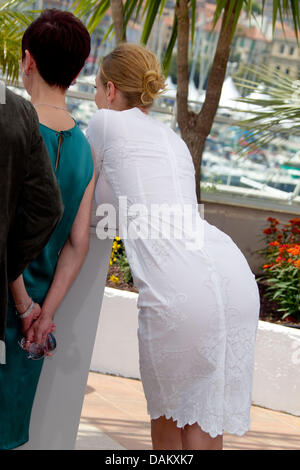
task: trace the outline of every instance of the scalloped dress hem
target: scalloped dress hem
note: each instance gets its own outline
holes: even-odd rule
[[[150,419],[155,420],[164,417],[168,420],[171,419],[176,423],[177,428],[183,429],[187,425],[198,424],[202,431],[210,435],[210,437],[214,438],[225,433],[241,437],[247,433],[250,429],[250,423],[246,426],[238,429],[225,426],[222,430],[212,431],[206,426],[201,423],[201,420],[190,420],[184,421],[177,418],[168,413],[154,414],[149,413],[150,415]]]

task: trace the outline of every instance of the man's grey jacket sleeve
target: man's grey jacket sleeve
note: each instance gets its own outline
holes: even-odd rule
[[[32,131],[30,153],[28,157],[26,174],[21,192],[19,197],[18,208],[18,214],[15,218],[14,222],[9,234],[7,255],[8,261],[7,267],[8,281],[11,282],[17,278],[26,268],[30,262],[38,256],[49,240],[57,224],[61,218],[63,213],[63,205],[60,191],[47,150],[39,130],[39,122],[34,108],[30,104],[29,114],[32,124]]]

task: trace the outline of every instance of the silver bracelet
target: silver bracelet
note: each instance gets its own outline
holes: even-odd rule
[[[26,318],[30,315],[34,308],[35,303],[33,302],[35,301],[31,300],[31,303],[27,310],[22,314],[20,315],[18,311],[16,309],[16,313],[17,315],[20,319],[24,319]]]
[[[29,299],[29,305],[28,302],[24,303],[15,304],[15,307],[22,306],[27,306],[27,309],[30,304],[32,299],[30,297]]]

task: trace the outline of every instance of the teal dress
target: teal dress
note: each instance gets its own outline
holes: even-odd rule
[[[40,130],[46,144],[60,188],[65,209],[64,214],[43,252],[29,266],[24,273],[24,281],[28,294],[36,302],[42,305],[53,279],[60,251],[63,247],[68,237],[79,208],[84,193],[92,177],[94,168],[90,145],[82,132],[76,123],[75,127],[67,131],[58,132],[40,124]],[[0,365],[0,450],[13,449],[29,441],[29,428],[31,412],[35,394],[44,360],[35,361],[27,359],[27,353],[22,350],[18,344],[21,338],[21,323],[16,315],[13,301],[10,295],[7,318],[6,337],[6,365]]]

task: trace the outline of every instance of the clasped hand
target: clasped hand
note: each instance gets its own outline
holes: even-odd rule
[[[33,343],[44,344],[49,333],[54,332],[56,327],[52,320],[43,310],[39,304],[35,303],[34,308],[30,315],[26,318],[21,320],[22,324],[22,333],[28,342]]]

